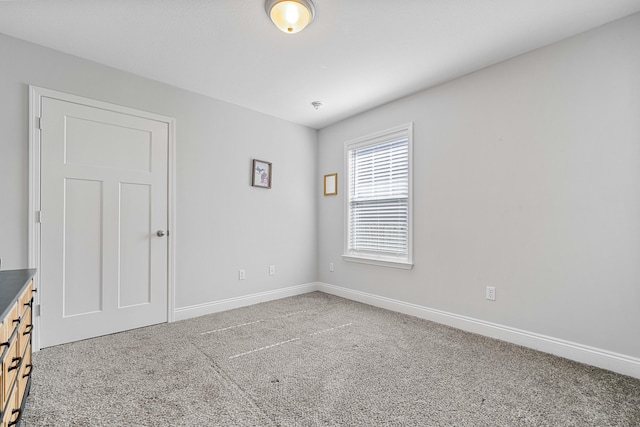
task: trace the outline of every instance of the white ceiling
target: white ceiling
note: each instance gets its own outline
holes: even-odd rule
[[[316,0],[316,20],[301,33],[290,35],[280,32],[269,20],[264,10],[264,0],[0,0],[0,32],[136,74],[314,128],[321,128],[363,111],[639,11],[640,0]],[[309,104],[317,99],[326,105],[317,111]]]

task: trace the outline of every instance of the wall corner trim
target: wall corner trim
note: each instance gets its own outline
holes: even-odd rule
[[[220,300],[178,308],[174,310],[174,320],[177,321],[238,308],[255,304],[307,293],[317,291],[319,283],[312,282],[312,283],[303,284],[262,292]]]
[[[368,293],[363,292],[324,283],[315,283],[316,290],[363,303],[413,316],[470,332],[512,343],[618,373],[640,379],[640,359],[633,357],[560,339],[476,319]]]

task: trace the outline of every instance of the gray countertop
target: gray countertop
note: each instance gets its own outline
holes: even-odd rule
[[[12,270],[0,271],[0,313],[2,313],[0,319],[4,318],[13,304],[34,275],[36,274],[36,269],[22,269],[20,270]]]

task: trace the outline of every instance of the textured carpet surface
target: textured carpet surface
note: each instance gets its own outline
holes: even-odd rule
[[[461,426],[640,426],[640,380],[411,317],[317,292],[169,324],[165,324],[45,349],[34,355],[34,378],[22,426]]]

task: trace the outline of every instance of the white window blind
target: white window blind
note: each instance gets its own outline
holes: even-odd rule
[[[411,262],[410,198],[410,135],[406,127],[400,132],[395,129],[382,137],[378,135],[370,140],[359,140],[347,146],[347,169],[348,175],[346,256],[392,261]]]

